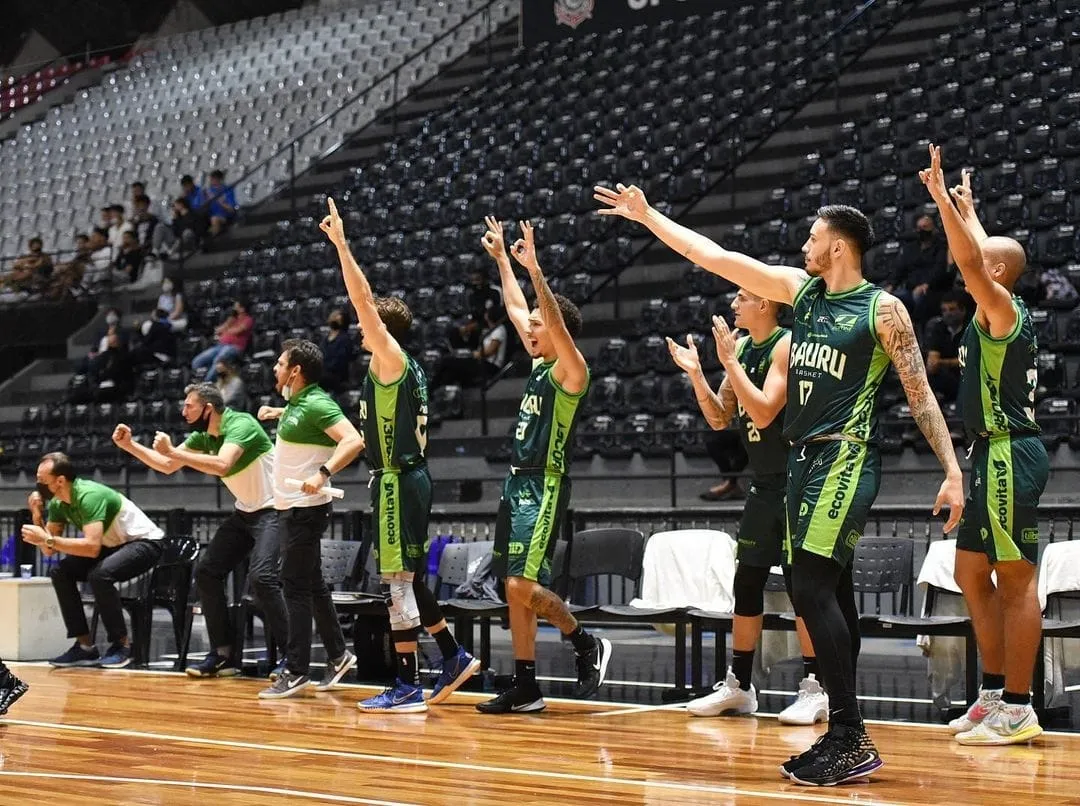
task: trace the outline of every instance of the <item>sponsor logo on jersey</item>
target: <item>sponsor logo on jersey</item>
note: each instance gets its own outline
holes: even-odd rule
[[[849,332],[853,330],[857,323],[858,319],[858,314],[843,314],[835,317],[833,323],[833,327],[837,330],[844,332]]]
[[[837,379],[842,381],[846,365],[846,354],[827,344],[819,343],[802,342],[792,350],[789,364],[791,368],[801,368],[823,371]]]
[[[837,478],[837,485],[828,512],[828,517],[833,520],[840,518],[844,502],[854,494],[854,488],[857,482],[855,475],[856,465],[860,457],[861,450],[856,443],[844,442],[844,448],[847,452],[847,456]]]
[[[1006,461],[994,459],[993,464],[993,469],[995,481],[994,498],[996,515],[999,523],[1007,529],[1010,513],[1008,467]]]
[[[1021,533],[1021,542],[1025,544],[1037,544],[1039,539],[1039,533],[1037,528],[1024,528]]]
[[[383,525],[385,529],[386,542],[390,545],[395,545],[398,539],[397,526],[397,511],[399,504],[396,496],[397,486],[392,476],[383,476],[382,481],[382,498],[384,518]]]

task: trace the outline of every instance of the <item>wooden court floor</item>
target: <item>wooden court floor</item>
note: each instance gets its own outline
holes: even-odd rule
[[[332,693],[267,703],[254,698],[261,684],[249,679],[195,681],[170,673],[68,670],[15,663],[16,672],[31,684],[31,690],[0,722],[0,804],[14,806],[77,804],[247,804],[282,803],[527,805],[532,804],[832,804],[1080,804],[1080,735],[1048,734],[1029,747],[961,748],[939,727],[876,723],[871,730],[887,764],[872,782],[827,789],[798,787],[780,778],[776,765],[811,742],[819,728],[784,728],[771,718],[695,719],[674,708],[549,700],[547,712],[538,715],[484,716],[472,709],[479,695],[462,694],[422,715],[369,715],[358,712],[354,703],[371,689],[351,687]]]

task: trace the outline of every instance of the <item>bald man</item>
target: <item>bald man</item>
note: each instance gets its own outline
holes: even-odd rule
[[[962,184],[947,190],[942,170],[940,148],[930,145],[930,167],[919,174],[939,209],[952,255],[977,306],[960,348],[961,378],[959,396],[966,430],[973,435],[971,485],[957,540],[955,578],[962,591],[972,619],[984,671],[979,697],[963,716],[949,723],[957,742],[964,745],[997,745],[1027,742],[1043,732],[1029,699],[1033,668],[1040,641],[1041,615],[1036,589],[1039,534],[1037,508],[1048,477],[1049,461],[1035,421],[1036,339],[1030,314],[1012,290],[1027,265],[1023,247],[1011,238],[987,236],[975,213],[968,174],[964,170]],[[990,573],[996,572],[996,587]]]

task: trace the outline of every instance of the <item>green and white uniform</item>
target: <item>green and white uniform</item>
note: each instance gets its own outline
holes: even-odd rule
[[[1049,460],[1035,421],[1034,396],[1037,385],[1037,340],[1028,310],[1020,298],[1012,298],[1017,320],[1011,333],[996,340],[973,318],[967,328],[958,354],[962,370],[959,397],[965,429],[974,437],[969,492],[957,537],[957,548],[986,553],[991,562],[1025,559],[1034,564],[1038,560],[1039,537],[1037,507],[1048,478]]]
[[[788,375],[788,395],[784,434],[792,443],[788,464],[787,522],[789,541],[789,559],[798,548],[849,565],[880,485],[880,455],[876,445],[878,392],[890,360],[876,334],[876,313],[882,291],[866,281],[845,292],[829,293],[822,278],[809,278],[794,299],[794,323]]]
[[[513,440],[510,472],[504,483],[496,527],[493,570],[502,577],[521,577],[547,585],[551,577],[551,557],[571,492],[571,484],[568,474],[577,419],[588,391],[588,379],[581,393],[572,394],[563,389],[553,377],[555,363],[537,359],[534,364],[519,407],[518,421]]]
[[[331,496],[323,494],[309,495],[299,489],[286,486],[285,480],[290,478],[302,481],[317,473],[320,467],[328,461],[336,449],[336,442],[324,432],[345,417],[339,406],[328,393],[315,384],[309,384],[293,396],[287,403],[279,421],[274,456],[274,505],[277,510],[321,506],[331,503]]]
[[[49,500],[47,507],[47,522],[71,525],[82,531],[88,523],[101,522],[103,527],[102,547],[115,548],[137,540],[160,541],[164,536],[163,531],[146,515],[128,499],[110,487],[88,479],[76,478],[71,485],[71,504],[66,503],[55,497]]]
[[[369,370],[364,382],[360,414],[368,464],[372,474],[372,495],[373,521],[377,534],[376,550],[379,574],[398,572],[422,573],[426,570],[425,551],[432,500],[432,484],[426,461],[428,406],[428,383],[423,368],[403,350],[405,365],[400,376],[389,384],[380,383]]]
[[[238,445],[242,450],[241,455],[221,480],[234,496],[236,509],[245,512],[253,512],[273,507],[274,503],[273,478],[274,462],[273,445],[261,424],[251,414],[226,408],[222,413],[219,428],[220,434],[216,436],[200,431],[192,432],[185,440],[184,447],[195,452],[217,455],[226,443]]]
[[[739,562],[752,567],[770,567],[782,563],[785,540],[785,493],[787,477],[788,443],[783,434],[784,410],[780,411],[766,429],[758,429],[740,402],[736,422],[753,477],[737,533]],[[776,345],[789,331],[778,326],[762,343],[755,343],[748,335],[739,339],[736,346],[737,358],[752,384],[759,389],[763,388],[771,366]]]

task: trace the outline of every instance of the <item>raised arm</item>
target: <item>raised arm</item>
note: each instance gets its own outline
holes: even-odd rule
[[[562,313],[537,260],[533,226],[528,222],[523,220],[520,224],[523,237],[514,244],[512,251],[515,259],[529,272],[537,297],[537,303],[542,320],[555,349],[557,359],[553,372],[554,379],[570,394],[578,394],[586,388],[588,381],[588,371],[586,363],[567,328]]]
[[[530,311],[527,301],[515,277],[506,249],[502,225],[493,216],[485,216],[485,223],[488,229],[481,241],[483,248],[495,261],[498,267],[504,304],[509,319],[524,344],[528,341],[528,319]]]
[[[145,465],[158,472],[169,475],[173,474],[182,467],[182,463],[176,459],[162,454],[150,448],[139,443],[133,439],[130,427],[120,422],[115,428],[112,437],[114,443],[121,449]]]
[[[964,171],[961,186],[955,189],[952,197],[946,186],[941,165],[940,147],[930,145],[930,167],[921,171],[919,175],[937,206],[947,238],[950,252],[978,309],[985,315],[993,337],[1002,337],[1011,332],[1015,325],[1017,316],[1009,290],[994,280],[986,268],[981,243],[987,238],[980,225],[981,238],[974,232],[952,201],[957,194],[968,203],[971,199],[969,175]],[[970,216],[974,218],[973,205],[970,205]]]
[[[735,393],[727,376],[722,382],[717,393],[712,390],[703,372],[698,352],[692,335],[687,335],[687,347],[682,347],[668,337],[667,342],[673,361],[688,375],[694,390],[696,400],[703,415],[710,427],[715,430],[722,430],[727,428],[737,409],[737,401]]]
[[[970,169],[963,168],[961,184],[950,189],[950,193],[964,222],[980,244],[987,240],[988,236],[976,213],[974,200],[970,182]]]
[[[320,228],[337,249],[349,298],[357,314],[358,324],[372,353],[371,370],[380,382],[391,382],[400,377],[405,367],[405,360],[400,346],[385,326],[375,306],[373,292],[365,275],[355,260],[348,245],[341,219],[334,200],[328,199],[329,213],[320,224]]]
[[[946,477],[939,490],[933,511],[936,516],[945,505],[950,511],[944,530],[947,534],[960,522],[964,506],[962,477],[946,422],[928,381],[921,354],[907,310],[899,300],[883,292],[879,298],[875,324],[879,341],[895,367],[906,394],[912,416],[930,445],[945,471]]]
[[[718,355],[738,401],[759,430],[767,428],[786,404],[787,390],[788,360],[790,345],[790,336],[785,336],[778,341],[773,352],[770,366],[764,385],[760,389],[754,385],[739,362],[736,353],[736,340],[723,317],[713,316],[713,332],[716,343]]]
[[[153,448],[159,455],[208,475],[223,477],[228,473],[243,454],[243,449],[239,445],[232,443],[223,444],[217,454],[209,454],[197,451],[181,446],[174,446],[169,435],[163,432],[156,432]]]
[[[618,215],[646,226],[653,234],[670,248],[695,264],[734,283],[761,297],[790,305],[808,276],[802,269],[783,266],[770,266],[746,255],[725,249],[710,239],[672,220],[649,205],[643,192],[637,187],[618,184],[615,191],[601,186],[595,187],[594,199],[607,206],[597,211],[602,215]]]

